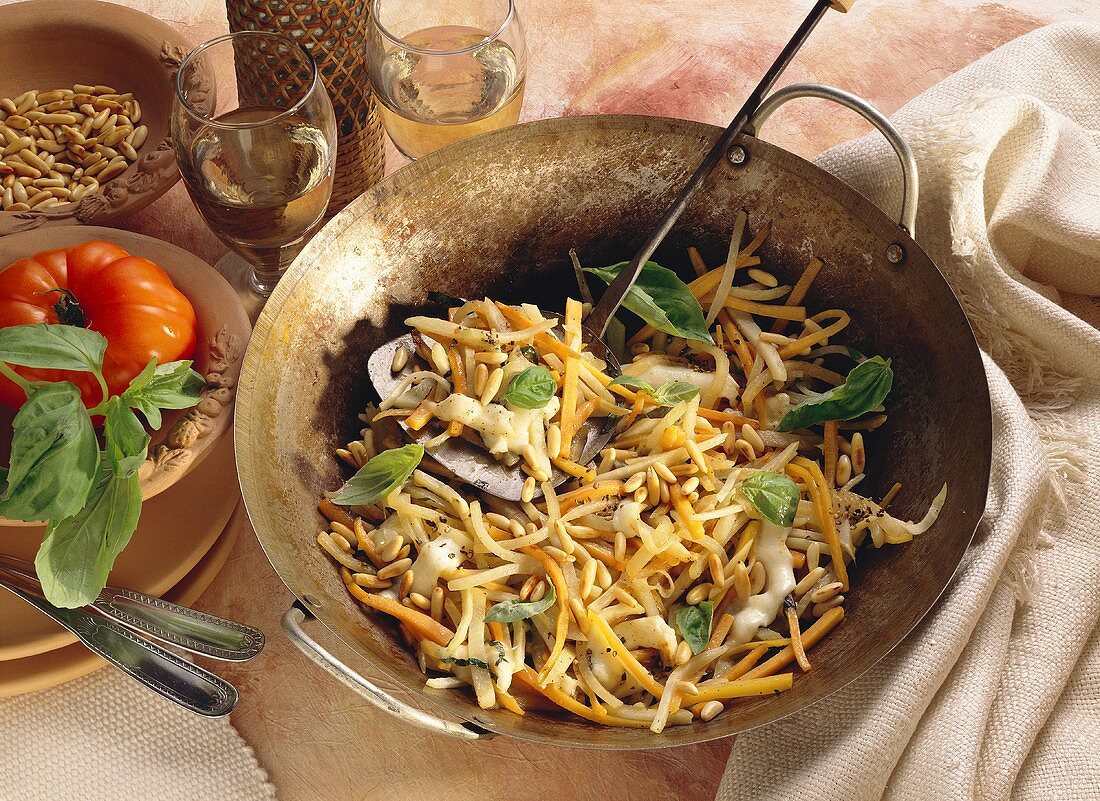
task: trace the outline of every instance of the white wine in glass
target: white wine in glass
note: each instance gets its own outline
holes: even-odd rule
[[[281,35],[261,32],[241,32],[218,38],[199,47],[186,58],[179,69],[173,119],[173,137],[180,169],[193,202],[212,231],[248,264],[247,284],[255,295],[266,299],[285,270],[322,223],[332,190],[335,158],[336,128],[332,107],[311,56],[300,45]],[[237,102],[218,102],[213,76],[227,72],[237,76]]]
[[[374,0],[374,32],[369,62],[372,83],[386,130],[396,147],[409,158],[418,158],[446,145],[517,123],[525,90],[526,54],[522,25],[511,0],[461,0],[451,3],[433,2],[400,5],[390,0]],[[426,24],[449,20],[458,22],[442,24]]]

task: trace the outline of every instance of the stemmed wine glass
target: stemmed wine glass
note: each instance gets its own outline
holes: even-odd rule
[[[201,44],[185,58],[178,70],[172,120],[172,134],[177,160],[190,195],[206,224],[245,262],[231,278],[240,291],[248,286],[257,307],[269,296],[283,273],[321,223],[332,192],[337,135],[333,109],[312,56],[299,44],[286,37],[268,32],[237,32]],[[218,97],[216,77],[236,75],[237,98]]]
[[[394,145],[407,157],[415,159],[451,143],[517,123],[525,90],[527,55],[523,26],[513,0],[373,0],[368,55],[369,74],[383,122]]]

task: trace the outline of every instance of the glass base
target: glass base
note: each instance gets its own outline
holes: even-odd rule
[[[267,300],[275,284],[264,286],[257,282],[253,266],[233,251],[229,251],[215,265],[215,269],[232,285],[251,323],[255,323]]]

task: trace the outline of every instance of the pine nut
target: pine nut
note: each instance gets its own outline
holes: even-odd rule
[[[763,453],[765,449],[765,445],[760,435],[752,425],[745,423],[741,429],[741,438],[750,444],[756,453]]]
[[[713,719],[719,714],[724,711],[724,706],[721,701],[714,700],[704,703],[699,712],[699,718],[705,722],[708,722]]]
[[[391,562],[397,558],[398,554],[403,546],[403,540],[399,537],[395,537],[386,544],[380,555],[383,561],[387,562]]]
[[[403,346],[399,346],[395,349],[391,365],[391,371],[395,373],[400,372],[407,365],[409,358],[409,350]]]
[[[837,461],[835,476],[835,482],[838,487],[842,486],[848,482],[852,475],[852,470],[853,466],[849,455],[842,454]]]
[[[806,565],[811,572],[819,567],[821,554],[821,543],[815,541],[806,549]]]
[[[674,652],[673,661],[673,665],[677,667],[686,663],[692,656],[691,646],[686,641],[681,641]]]
[[[816,604],[826,602],[838,594],[843,588],[843,584],[838,581],[822,586],[810,593],[809,598],[810,602]]]
[[[757,561],[749,572],[750,582],[750,591],[751,595],[759,594],[764,588],[766,581],[766,569],[762,562]]]
[[[124,172],[128,168],[129,164],[115,162],[109,164],[99,173],[98,178],[101,182],[105,182]]]
[[[561,452],[562,442],[562,438],[560,426],[556,423],[551,425],[547,428],[547,447],[548,455],[551,459],[560,457]]]
[[[743,602],[748,600],[751,595],[751,583],[749,573],[743,562],[739,561],[735,564],[731,578],[734,588],[739,600]]]
[[[817,565],[807,573],[795,586],[793,593],[796,598],[800,598],[808,592],[825,574],[825,569]]]
[[[811,608],[811,614],[815,617],[821,617],[824,613],[833,608],[841,606],[846,598],[842,595],[837,595],[827,601],[815,604]]]
[[[395,561],[382,568],[377,572],[377,576],[381,579],[391,579],[407,571],[412,565],[412,560],[406,556],[406,558]]]
[[[623,488],[625,494],[631,494],[638,490],[646,481],[646,473],[643,471],[639,471],[633,475],[624,483]]]
[[[531,502],[534,497],[536,487],[536,483],[533,476],[528,476],[523,485],[521,492],[521,501],[525,503]]]
[[[851,442],[852,453],[851,454],[851,463],[853,471],[857,475],[864,474],[866,466],[866,455],[863,434],[860,432],[855,432],[852,437]]]
[[[686,603],[693,606],[698,604],[707,599],[711,590],[713,585],[709,583],[703,583],[695,586],[688,592],[685,598]]]
[[[498,367],[491,372],[486,380],[486,384],[480,398],[481,405],[485,406],[492,402],[500,389],[503,381],[504,373],[502,368]]]
[[[597,573],[597,561],[593,558],[588,561],[582,569],[581,573],[579,591],[580,597],[587,600],[593,592]]]

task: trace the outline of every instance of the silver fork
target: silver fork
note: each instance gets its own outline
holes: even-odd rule
[[[236,689],[221,678],[157,645],[142,634],[199,654],[222,660],[241,661],[254,657],[263,646],[264,636],[259,629],[219,618],[126,589],[107,587],[92,604],[81,609],[63,609],[47,602],[30,563],[0,555],[0,585],[32,605],[70,631],[90,650],[163,696],[192,711],[208,717],[219,717],[230,714],[238,698]]]

